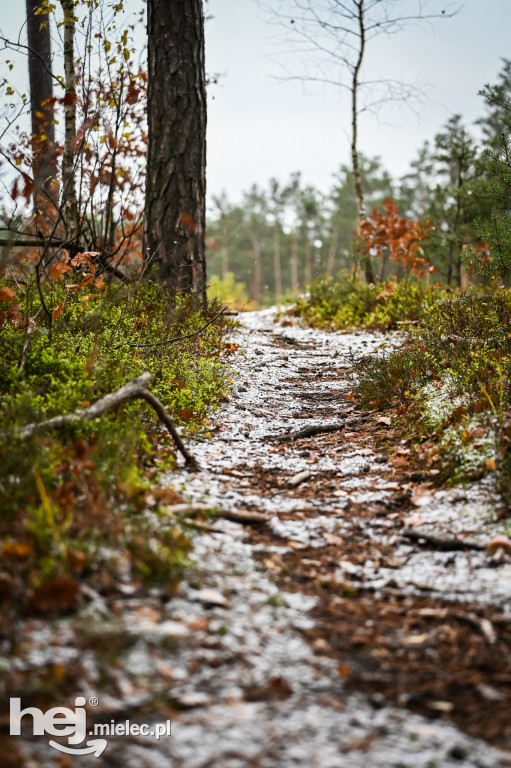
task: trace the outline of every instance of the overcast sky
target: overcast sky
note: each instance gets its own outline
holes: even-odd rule
[[[220,83],[209,87],[208,140],[208,192],[210,197],[225,190],[232,201],[237,201],[253,182],[265,186],[272,175],[285,182],[293,171],[302,171],[304,182],[312,184],[327,192],[332,182],[332,175],[342,163],[349,164],[350,126],[349,96],[341,90],[292,82],[277,83],[274,77],[281,72],[276,62],[275,27],[269,24],[256,0],[209,0],[205,11],[214,17],[206,23],[206,58],[208,73],[221,73]],[[460,112],[469,126],[485,112],[478,91],[486,82],[495,82],[503,57],[511,58],[511,0],[460,0],[461,9],[456,17],[408,28],[391,38],[381,37],[367,46],[366,78],[390,77],[428,85],[427,98],[418,116],[403,106],[383,109],[377,119],[368,113],[361,118],[359,146],[367,156],[379,155],[394,178],[403,175],[425,139],[431,139],[453,113]],[[16,36],[24,18],[25,3],[20,0],[1,0],[0,26],[7,35]],[[418,0],[403,0],[403,8],[415,8]],[[140,8],[142,0],[127,0],[132,9]],[[140,48],[144,42],[144,30],[139,28]],[[436,9],[443,0],[431,0]],[[22,61],[21,73],[27,74]],[[454,1],[445,0],[446,8]]]
[[[342,163],[349,163],[350,96],[340,90],[291,82],[277,83],[274,78],[280,71],[274,60],[277,48],[272,42],[275,32],[254,0],[210,0],[207,6],[213,17],[206,25],[208,72],[224,74],[219,85],[210,87],[208,127],[208,192],[217,194],[223,188],[234,201],[253,182],[265,185],[271,175],[285,181],[292,171],[301,170],[305,181],[327,191],[331,185],[332,175]],[[428,84],[428,97],[417,115],[404,107],[385,108],[377,119],[367,113],[361,119],[359,146],[369,156],[379,155],[393,177],[404,175],[424,140],[432,138],[452,114],[460,112],[469,126],[485,112],[478,91],[486,82],[495,82],[504,57],[511,58],[511,0],[466,0],[456,17],[408,28],[391,38],[380,37],[367,47],[367,65],[364,75],[369,78],[385,75],[410,82]],[[404,7],[416,7],[416,1],[405,0]],[[435,8],[447,7],[450,3],[439,4]]]

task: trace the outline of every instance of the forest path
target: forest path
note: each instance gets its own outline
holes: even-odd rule
[[[186,688],[204,694],[205,707],[182,714],[176,723],[172,751],[175,766],[327,766],[452,765],[504,765],[505,758],[463,735],[449,721],[472,736],[508,747],[511,742],[509,711],[511,689],[509,601],[511,594],[511,567],[488,562],[482,550],[442,551],[413,543],[401,534],[409,526],[444,537],[484,544],[496,533],[491,496],[481,485],[452,490],[434,489],[426,475],[411,471],[406,448],[397,451],[391,466],[374,446],[374,431],[386,428],[377,415],[359,412],[347,398],[352,385],[354,359],[396,340],[369,333],[327,333],[276,320],[273,310],[240,314],[241,327],[232,339],[240,348],[233,362],[233,398],[215,419],[214,439],[197,444],[194,449],[204,470],[193,476],[182,475],[178,490],[192,501],[205,501],[228,513],[265,513],[267,524],[246,526],[220,519],[197,544],[196,555],[212,601],[201,602],[200,616],[227,631],[215,650],[212,670],[206,656]],[[341,424],[343,429],[291,440],[280,439],[311,426]],[[183,587],[182,600],[193,599],[193,588]],[[201,755],[193,752],[200,731]]]
[[[409,466],[407,449],[400,446],[388,464],[375,445],[375,431],[387,428],[377,413],[360,413],[347,398],[353,383],[353,359],[394,340],[375,333],[326,333],[275,320],[272,310],[240,314],[241,327],[233,333],[233,391],[230,401],[212,418],[212,437],[189,445],[202,467],[198,473],[170,472],[167,483],[189,502],[201,502],[229,513],[266,515],[267,521],[245,525],[222,516],[195,521],[203,530],[194,539],[194,565],[174,598],[164,603],[157,591],[145,597],[125,591],[113,604],[93,599],[81,618],[87,636],[100,650],[80,656],[84,690],[101,699],[94,712],[95,722],[124,721],[155,723],[172,720],[172,737],[111,736],[99,764],[132,768],[277,768],[499,767],[511,764],[511,630],[510,625],[511,567],[489,562],[482,550],[442,551],[405,538],[402,532],[409,526],[453,540],[456,536],[482,546],[495,534],[492,504],[479,485],[452,490],[437,489]],[[23,743],[23,753],[38,767],[54,766],[57,754],[38,740]],[[280,439],[310,426],[341,425],[341,429],[290,440]],[[65,765],[98,766],[97,759],[85,755]],[[60,642],[69,644],[69,629],[62,623]],[[56,640],[48,652],[57,661],[60,651]]]

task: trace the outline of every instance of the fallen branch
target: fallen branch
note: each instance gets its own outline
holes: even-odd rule
[[[331,424],[315,425],[308,426],[290,434],[279,436],[271,435],[264,438],[278,442],[292,441],[302,438],[306,438],[320,434],[343,430],[348,425],[360,421],[355,416],[342,422],[336,422]]]
[[[268,521],[268,516],[260,512],[224,510],[215,508],[214,504],[198,503],[180,503],[182,504],[167,505],[161,508],[163,513],[169,515],[176,515],[197,514],[209,512],[211,518],[222,518],[241,523],[249,524],[258,523],[263,523]]]
[[[198,469],[198,465],[195,459],[189,452],[183,442],[164,406],[156,396],[145,388],[152,376],[148,371],[140,376],[113,392],[106,395],[98,400],[92,405],[69,414],[54,417],[45,421],[29,424],[18,431],[18,436],[25,440],[30,438],[37,432],[63,428],[68,425],[81,421],[89,421],[97,418],[107,411],[131,399],[143,399],[151,406],[171,435],[177,448],[183,456],[187,464],[194,469]]]
[[[486,546],[473,541],[462,540],[457,538],[443,537],[425,532],[415,528],[405,528],[402,533],[403,536],[414,541],[418,541],[423,540],[429,544],[439,549],[447,551],[461,551],[468,549],[479,551],[484,551]]]
[[[225,307],[199,329],[191,333],[171,338],[166,340],[153,343],[136,343],[124,342],[113,347],[113,349],[117,349],[127,345],[131,348],[148,348],[170,344],[177,341],[191,338],[201,333],[219,317],[227,312],[227,307]]]
[[[211,517],[219,517],[239,523],[250,524],[258,524],[268,522],[269,517],[263,513],[247,511],[221,510],[216,510]]]
[[[286,486],[289,489],[293,489],[297,487],[304,482],[308,481],[312,476],[312,472],[305,470],[297,474],[292,477],[287,481]]]

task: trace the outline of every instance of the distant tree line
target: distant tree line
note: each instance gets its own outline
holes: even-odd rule
[[[229,274],[245,286],[247,296],[256,304],[270,303],[303,292],[311,281],[321,276],[334,277],[341,269],[361,277],[361,248],[355,237],[358,224],[356,187],[351,168],[343,165],[334,177],[330,190],[324,192],[302,182],[300,173],[295,173],[284,183],[272,178],[265,188],[254,185],[244,194],[240,203],[232,203],[225,193],[214,198],[208,217],[207,242],[209,276],[226,280]],[[453,115],[433,138],[421,147],[407,174],[396,181],[378,159],[360,155],[360,169],[368,218],[374,208],[381,211],[383,202],[390,197],[396,204],[400,215],[414,222],[431,220],[434,229],[422,246],[425,258],[434,271],[432,280],[459,288],[469,280],[463,257],[469,250],[478,252],[484,261],[486,244],[477,221],[490,216],[495,175],[492,171],[492,157],[511,130],[511,60],[504,60],[497,83],[481,91],[486,113],[477,121],[483,137],[479,141],[458,115]],[[372,255],[374,278],[403,277],[403,264]]]

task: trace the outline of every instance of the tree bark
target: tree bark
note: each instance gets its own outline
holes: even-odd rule
[[[206,163],[206,86],[204,48],[204,22],[202,0],[181,0],[175,3],[164,0],[148,0],[148,145],[145,214],[145,248],[156,257],[160,279],[166,281],[174,292],[196,292],[205,304],[206,297],[205,221]]]
[[[52,75],[51,41],[48,15],[36,14],[36,10],[41,6],[41,0],[26,0],[27,31],[29,52],[28,61],[30,90],[34,188],[33,193],[34,212],[41,213],[48,209],[48,200],[55,191],[56,172],[54,118]],[[45,233],[49,226],[43,216],[43,221],[38,221],[38,228]]]
[[[256,235],[251,238],[252,242],[252,252],[254,265],[254,269],[252,281],[251,300],[258,306],[260,305],[262,293],[262,276],[261,253],[260,241]]]
[[[306,230],[305,245],[305,254],[304,277],[305,285],[308,289],[312,281],[312,246],[310,237],[310,233]]]
[[[358,35],[359,43],[359,50],[357,60],[353,70],[351,91],[352,95],[352,139],[351,150],[354,184],[357,203],[357,217],[359,225],[366,217],[366,211],[358,153],[358,101],[359,75],[363,60],[365,49],[366,36],[364,12],[364,0],[357,0],[356,5],[358,12],[358,21],[359,31]],[[367,283],[374,283],[374,274],[370,254],[364,254],[363,261],[365,278]]]
[[[222,264],[221,262],[222,277],[224,280],[229,272],[229,235],[227,227],[223,227],[222,232]]]
[[[76,83],[74,53],[74,43],[75,27],[74,4],[73,0],[61,0],[64,16],[64,64],[65,92],[64,113],[65,119],[63,156],[62,161],[62,198],[67,238],[72,239],[78,235],[78,212],[75,177],[76,114]]]
[[[297,294],[299,290],[298,271],[298,236],[295,228],[291,232],[291,256],[290,260],[291,280],[291,290],[293,294]]]
[[[275,301],[278,305],[282,299],[282,278],[281,269],[280,246],[280,221],[275,217],[273,237],[273,250],[274,268],[275,290]]]
[[[326,277],[333,278],[335,267],[335,263],[339,242],[340,233],[340,229],[339,224],[335,223],[333,226],[331,236],[329,247],[328,258],[326,270]]]

